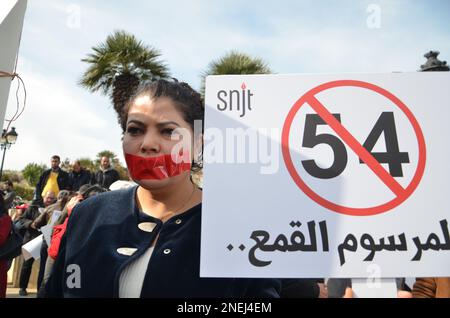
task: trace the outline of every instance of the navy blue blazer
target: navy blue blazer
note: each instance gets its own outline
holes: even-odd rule
[[[70,217],[66,232],[62,239],[59,253],[50,278],[46,286],[46,297],[118,297],[120,274],[127,265],[145,252],[152,244],[159,232],[159,237],[148,265],[140,297],[279,297],[281,285],[280,280],[274,279],[218,278],[199,278],[200,266],[201,203],[164,223],[140,211],[135,203],[136,187],[126,189],[103,193],[82,202],[75,207]],[[155,227],[142,231],[138,224],[147,223],[154,223]],[[79,271],[79,277],[72,276]]]

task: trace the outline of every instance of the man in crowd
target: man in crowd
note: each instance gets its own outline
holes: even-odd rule
[[[82,167],[80,161],[76,160],[73,164],[72,172],[69,175],[70,182],[72,191],[78,191],[81,186],[85,184],[89,184],[91,180],[91,173],[87,170]]]
[[[36,200],[34,200],[20,218],[16,227],[25,231],[24,235],[24,239],[23,244],[27,243],[35,238],[41,234],[32,224],[38,218],[40,214],[40,209],[47,207],[56,202],[56,194],[52,191],[47,191],[44,195],[43,200],[43,204]],[[33,263],[35,258],[30,258],[23,263],[20,275],[20,279],[19,286],[20,287],[19,294],[21,296],[26,296],[27,294],[26,289],[28,285]]]
[[[42,197],[49,191],[51,191],[57,196],[60,190],[70,190],[70,183],[69,174],[60,168],[60,157],[56,155],[51,157],[51,169],[44,171],[40,177],[35,189],[34,200],[36,200],[42,204]]]
[[[12,208],[13,203],[16,196],[16,194],[13,188],[13,183],[9,180],[5,182],[4,187],[3,196],[4,194],[4,201],[6,209],[8,209]]]
[[[100,170],[96,172],[92,179],[91,184],[96,184],[102,187],[102,188],[109,189],[110,185],[116,181],[119,180],[119,175],[117,171],[112,168],[110,164],[110,159],[105,156],[101,158],[100,165]]]

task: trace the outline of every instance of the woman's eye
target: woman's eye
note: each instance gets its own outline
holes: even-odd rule
[[[170,128],[166,128],[161,131],[162,134],[170,137],[170,135],[171,137],[174,131],[174,129]]]
[[[127,129],[127,133],[129,133],[131,135],[136,135],[142,132],[143,131],[139,128],[135,127],[128,127]]]

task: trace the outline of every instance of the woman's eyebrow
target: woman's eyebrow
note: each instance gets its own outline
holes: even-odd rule
[[[177,125],[175,126],[179,127],[181,126],[177,123],[173,121],[168,121],[164,122],[160,122],[155,125],[160,126],[165,126],[170,124]]]
[[[140,126],[144,126],[146,125],[142,122],[137,120],[129,120],[127,124],[131,124],[132,123],[136,124]]]

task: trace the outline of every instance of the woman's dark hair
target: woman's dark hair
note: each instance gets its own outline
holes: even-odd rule
[[[57,203],[58,201],[61,209],[62,211],[69,200],[73,195],[71,191],[65,190],[61,190],[58,194],[57,199]]]
[[[146,82],[140,85],[133,95],[126,104],[121,113],[120,120],[123,133],[125,133],[129,110],[135,99],[143,95],[148,95],[152,98],[167,97],[173,100],[177,109],[182,115],[184,120],[190,125],[192,130],[196,133],[194,126],[195,121],[201,121],[201,131],[197,133],[203,133],[204,106],[203,99],[199,93],[192,88],[186,83],[174,79],[171,81],[161,79],[153,82]],[[199,171],[202,167],[202,156],[192,163],[192,171]]]
[[[84,191],[80,191],[80,193],[83,197],[83,199],[86,199],[96,195],[100,193],[106,192],[110,191],[98,185],[92,185],[85,189],[82,190]],[[81,190],[81,186],[80,189]]]

